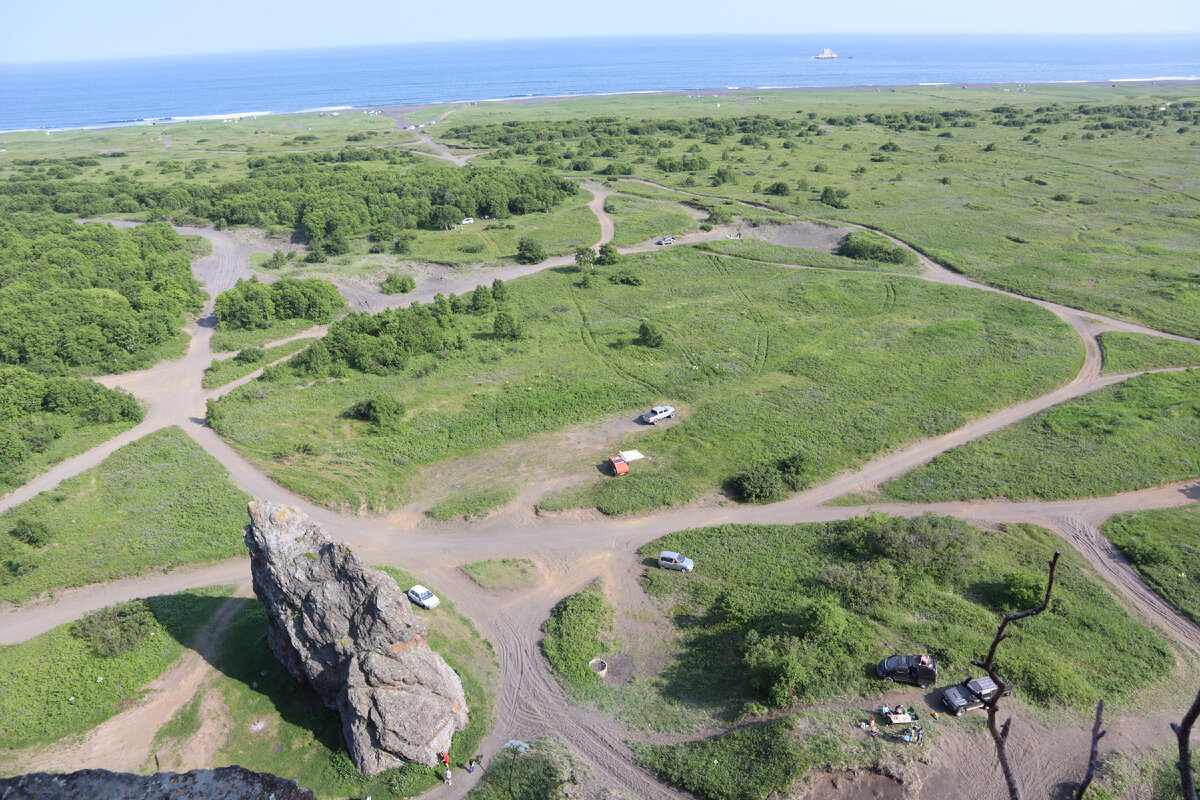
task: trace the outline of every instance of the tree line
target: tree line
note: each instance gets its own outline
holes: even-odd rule
[[[215,311],[220,329],[260,329],[269,327],[275,320],[307,319],[319,324],[329,323],[336,313],[345,307],[345,302],[335,287],[328,281],[316,278],[297,279],[292,277],[284,277],[272,283],[260,283],[256,276],[247,281],[239,279],[234,287],[219,295],[215,302]]]

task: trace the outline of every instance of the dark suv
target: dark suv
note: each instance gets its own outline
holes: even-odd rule
[[[961,684],[957,684],[949,687],[944,691],[942,699],[944,704],[951,713],[960,716],[967,711],[982,708],[985,700],[990,700],[998,693],[998,687],[990,677],[985,676],[977,679],[969,679]],[[1008,696],[1012,694],[1012,687],[1007,687],[1003,696]]]
[[[925,689],[937,682],[938,676],[937,662],[928,656],[918,655],[897,655],[884,658],[877,667],[877,676],[884,679],[910,683]]]

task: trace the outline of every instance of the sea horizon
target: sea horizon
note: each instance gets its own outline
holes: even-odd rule
[[[895,36],[832,34],[653,37],[641,36],[536,39],[270,51],[193,56],[0,65],[0,132],[83,129],[384,107],[617,95],[742,90],[824,90],[952,85],[1071,84],[1200,80],[1200,33],[1145,35],[949,35]],[[839,54],[837,59],[813,59],[827,46]]]

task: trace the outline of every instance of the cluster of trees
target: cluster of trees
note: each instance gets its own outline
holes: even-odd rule
[[[148,212],[152,217],[209,220],[220,225],[285,226],[306,236],[318,257],[345,253],[351,237],[370,235],[378,241],[393,239],[401,230],[458,223],[464,217],[501,217],[547,210],[579,190],[575,184],[546,169],[498,167],[462,169],[425,162],[406,170],[369,168],[353,161],[399,157],[382,155],[393,150],[350,150],[340,152],[290,155],[251,159],[249,176],[221,184],[178,183],[166,185],[144,183],[127,176],[115,176],[103,181],[58,180],[47,174],[16,175],[0,183],[0,210],[54,211],[88,217],[116,212]]]
[[[352,313],[334,323],[325,337],[312,345],[289,362],[291,368],[309,377],[321,377],[351,369],[374,374],[395,373],[405,368],[413,356],[425,353],[460,351],[466,348],[467,339],[463,331],[454,326],[455,315],[485,315],[496,311],[509,297],[508,288],[499,278],[490,286],[480,284],[468,295],[436,295],[433,302],[427,305],[416,302],[405,308],[388,309],[374,314]],[[516,339],[523,335],[523,328],[510,312],[500,310],[495,316],[493,327],[496,338]]]
[[[773,502],[784,498],[788,490],[798,491],[808,487],[810,483],[807,458],[804,453],[798,452],[777,462],[761,462],[752,465],[732,479],[731,487],[740,499],[747,502]]]
[[[188,243],[166,224],[149,224],[121,231],[108,224],[79,225],[70,220],[46,214],[11,214],[0,217],[0,363],[15,364],[48,374],[121,372],[145,366],[157,359],[161,346],[178,335],[188,313],[200,310],[204,296],[191,272]]]
[[[215,311],[218,321],[218,327],[225,330],[267,328],[274,320],[307,319],[319,324],[329,323],[346,302],[330,282],[316,278],[300,279],[285,277],[269,284],[259,282],[255,276],[248,281],[239,279],[235,287],[219,295],[215,302]]]
[[[18,366],[0,366],[0,486],[15,485],[24,473],[27,463],[32,456],[45,450],[53,441],[84,426],[106,424],[124,420],[133,423],[141,421],[144,412],[132,396],[122,391],[109,389],[89,380],[67,377],[49,377]]]

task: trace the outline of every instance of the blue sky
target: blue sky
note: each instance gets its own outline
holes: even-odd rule
[[[554,0],[415,2],[411,0],[351,0],[337,4],[328,0],[203,0],[189,4],[159,0],[18,0],[7,7],[0,29],[0,64],[418,42],[595,35],[848,32],[861,33],[1101,33],[1200,32],[1200,0],[958,0],[747,0],[600,0],[594,3]]]

